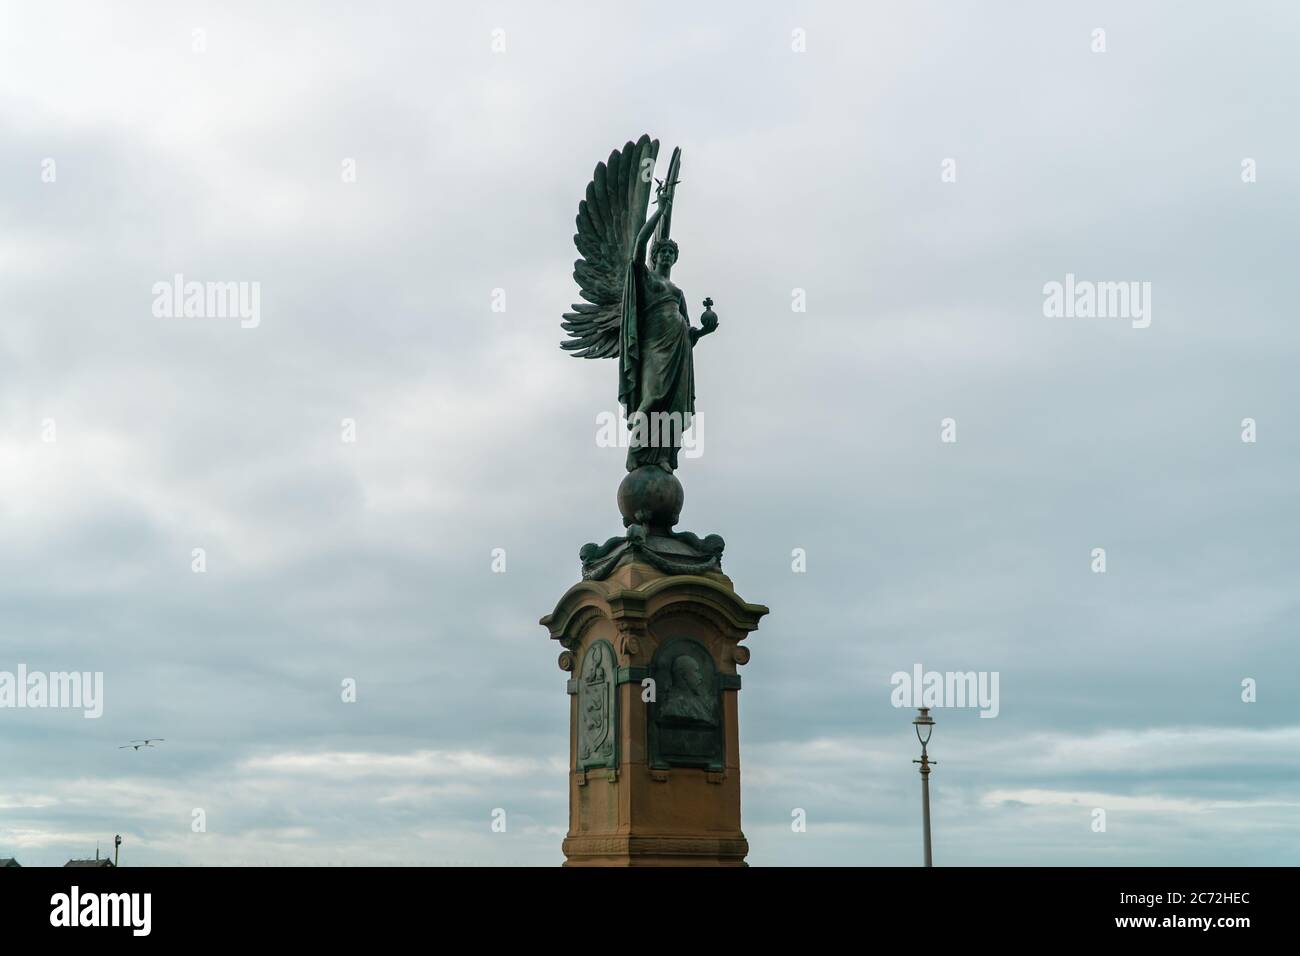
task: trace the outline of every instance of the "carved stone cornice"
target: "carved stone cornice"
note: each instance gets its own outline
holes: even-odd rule
[[[621,637],[638,638],[654,619],[677,612],[699,614],[738,641],[757,628],[762,617],[769,612],[766,606],[745,602],[737,595],[726,575],[662,575],[647,565],[630,564],[621,568],[606,581],[579,581],[562,596],[554,611],[539,620],[552,637],[567,645],[579,641],[595,619],[605,617],[617,623]],[[623,648],[619,648],[620,656],[628,656]]]

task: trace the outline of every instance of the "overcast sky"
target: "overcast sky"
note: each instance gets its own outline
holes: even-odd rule
[[[560,315],[574,301],[572,219],[595,162],[643,131],[684,152],[673,226],[682,254],[673,276],[692,305],[711,295],[722,326],[695,351],[704,454],[682,462],[684,529],[726,537],[725,568],[744,599],[769,605],[739,695],[745,826],[752,864],[918,864],[919,788],[910,711],[890,706],[890,675],[904,669],[998,672],[1000,714],[941,708],[931,750],[937,864],[1293,864],[1300,849],[1300,671],[1296,646],[1300,544],[1296,224],[1300,219],[1300,12],[1290,3],[706,4],[77,4],[8,2],[0,21],[0,671],[103,671],[104,711],[0,709],[0,855],[52,866],[123,837],[122,864],[557,864],[565,828],[568,697],[541,617],[579,576],[578,547],[621,531],[614,499],[625,453],[596,445],[596,414],[615,408],[616,363],[575,360],[558,349]],[[1150,282],[1150,321],[1046,317],[1044,284],[1080,280]],[[260,319],[157,317],[152,287],[180,273],[188,280],[260,283]],[[167,739],[147,752],[117,749],[145,735]]]

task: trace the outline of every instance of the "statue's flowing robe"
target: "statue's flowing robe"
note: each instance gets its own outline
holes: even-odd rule
[[[624,290],[620,344],[620,399],[633,432],[626,465],[629,472],[644,465],[661,464],[675,471],[682,432],[690,426],[694,411],[693,353],[685,297],[677,287],[636,260],[628,267]],[[649,426],[638,441],[637,420],[638,412]],[[671,432],[659,426],[664,422],[671,423]],[[666,419],[655,417],[664,413],[674,417]]]

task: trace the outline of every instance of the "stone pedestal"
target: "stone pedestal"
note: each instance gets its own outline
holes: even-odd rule
[[[736,668],[749,660],[749,650],[740,644],[769,609],[739,599],[729,578],[718,570],[695,574],[666,574],[648,562],[635,560],[619,565],[603,580],[586,580],[571,587],[541,623],[562,646],[559,666],[570,673],[570,827],[563,845],[567,865],[743,865],[749,847],[742,831],[737,699],[741,681]]]

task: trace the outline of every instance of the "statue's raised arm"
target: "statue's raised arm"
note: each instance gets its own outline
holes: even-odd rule
[[[638,234],[633,255],[634,264],[638,264],[643,267],[647,266],[646,253],[650,238],[655,232],[667,207],[671,202],[671,197],[665,193],[665,187],[660,186],[657,191],[657,208],[645,222]]]

